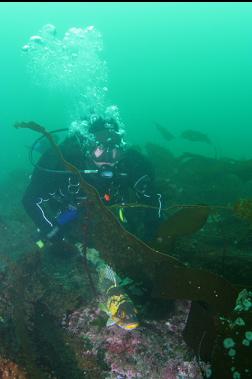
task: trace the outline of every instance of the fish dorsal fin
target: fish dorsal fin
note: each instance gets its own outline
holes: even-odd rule
[[[116,274],[115,273],[109,265],[106,265],[104,268],[104,274],[103,272],[104,278],[105,278],[111,281],[111,283],[112,281],[115,287],[117,284]]]
[[[104,303],[99,303],[98,306],[100,310],[104,312],[108,315],[110,315],[109,311],[107,307]]]

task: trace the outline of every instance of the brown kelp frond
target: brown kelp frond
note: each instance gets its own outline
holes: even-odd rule
[[[207,206],[195,206],[193,207],[185,207],[175,213],[164,222],[163,223],[158,230],[156,238],[157,246],[159,245],[163,249],[166,245],[169,246],[169,242],[179,237],[190,235],[196,232],[202,228],[207,220],[211,209]]]

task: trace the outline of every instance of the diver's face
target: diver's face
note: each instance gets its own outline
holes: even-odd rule
[[[100,167],[105,165],[113,167],[117,162],[121,154],[121,150],[117,147],[112,147],[101,144],[100,143],[93,151],[91,155],[93,161],[97,167]]]

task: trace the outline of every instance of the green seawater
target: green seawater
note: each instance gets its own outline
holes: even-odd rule
[[[204,154],[208,156],[229,157],[241,159],[248,159],[252,157],[251,147],[252,135],[251,121],[252,117],[251,97],[252,87],[252,4],[243,2],[203,3],[153,3],[97,3],[57,3],[53,2],[41,3],[30,2],[10,3],[1,2],[0,7],[0,39],[1,59],[0,70],[1,96],[0,107],[1,147],[0,151],[1,171],[2,179],[14,169],[30,167],[27,157],[28,147],[35,138],[34,132],[12,128],[15,122],[33,120],[45,126],[50,130],[68,126],[72,121],[73,100],[69,101],[69,91],[54,90],[48,86],[36,84],[36,78],[27,71],[28,59],[22,48],[32,35],[37,35],[42,25],[51,24],[56,26],[58,38],[63,38],[65,32],[71,27],[84,28],[93,25],[101,34],[103,42],[102,57],[106,62],[108,75],[107,82],[109,102],[117,105],[126,129],[128,141],[134,144],[144,144],[149,141],[155,141],[163,146],[169,147],[173,153],[178,155],[186,151]],[[193,143],[179,138],[180,133],[187,129],[197,130],[208,135],[215,147],[201,143]],[[153,122],[158,122],[177,137],[170,142],[165,141],[156,128]]]

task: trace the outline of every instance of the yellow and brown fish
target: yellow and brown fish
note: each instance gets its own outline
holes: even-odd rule
[[[139,325],[137,315],[137,311],[132,301],[127,294],[119,284],[118,280],[116,275],[110,266],[106,265],[100,270],[99,280],[100,286],[106,298],[105,303],[101,305],[101,309],[106,312],[109,317],[107,323],[107,327],[115,324],[122,328],[126,330],[131,330],[136,329]]]

